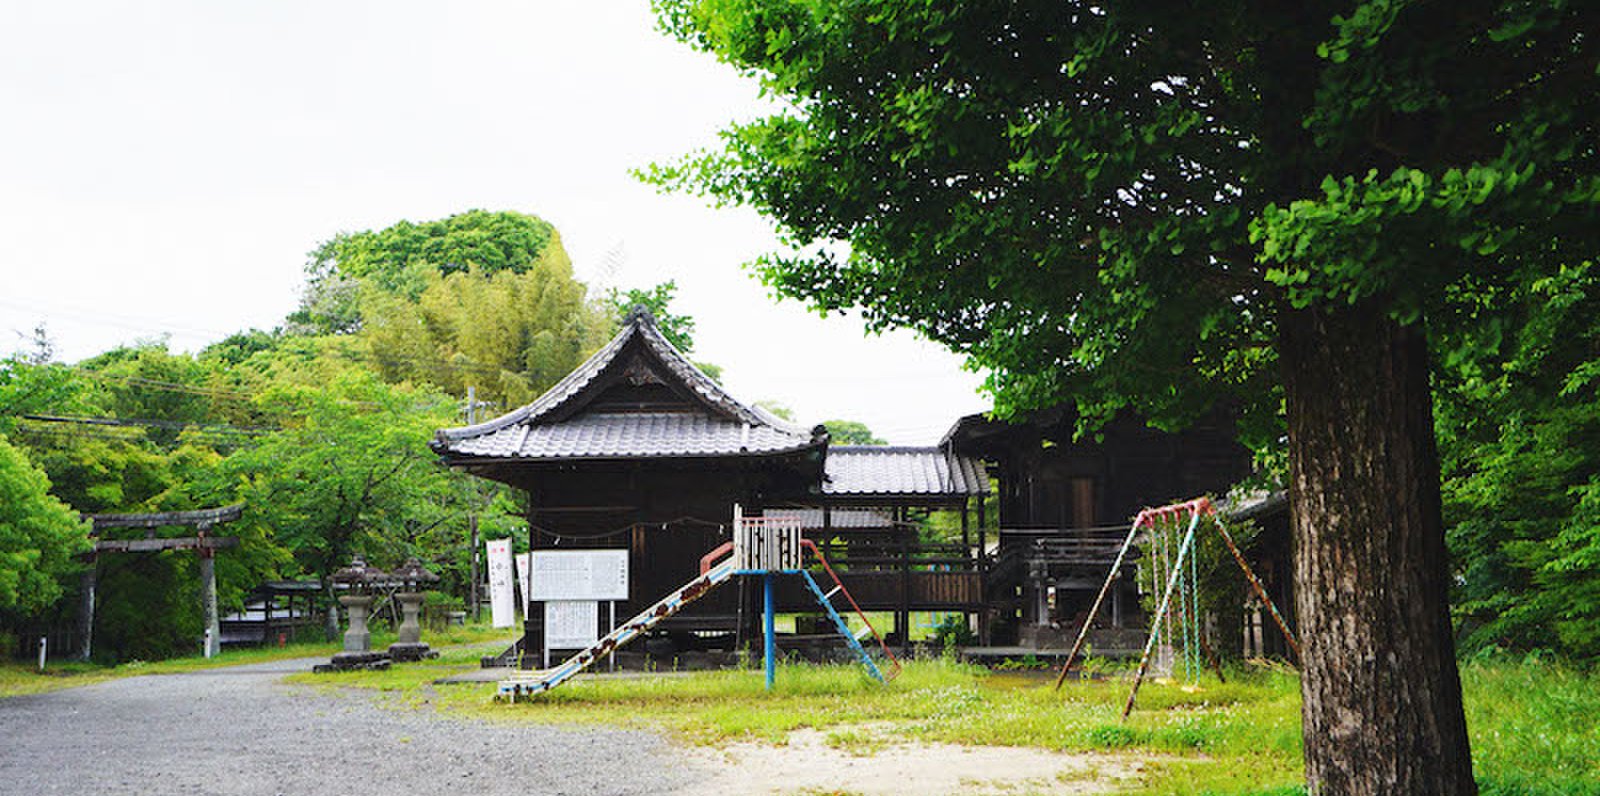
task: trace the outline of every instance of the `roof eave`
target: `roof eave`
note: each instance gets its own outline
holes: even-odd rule
[[[758,451],[736,451],[699,453],[617,454],[539,457],[499,456],[486,456],[450,451],[439,454],[441,462],[447,466],[458,467],[481,465],[510,464],[533,465],[556,465],[572,463],[593,463],[608,462],[617,463],[678,460],[697,461],[712,459],[742,459],[751,460],[787,458],[824,448],[813,441],[793,447]]]

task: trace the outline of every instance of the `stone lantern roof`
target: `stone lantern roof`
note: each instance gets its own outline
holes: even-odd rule
[[[387,574],[389,582],[400,585],[409,590],[413,590],[424,584],[439,582],[440,577],[436,574],[423,567],[417,558],[411,557],[400,567]]]
[[[388,574],[379,569],[368,566],[362,557],[358,555],[353,558],[351,564],[334,572],[330,579],[337,584],[344,584],[353,589],[363,590],[370,589],[372,585],[388,578]]]

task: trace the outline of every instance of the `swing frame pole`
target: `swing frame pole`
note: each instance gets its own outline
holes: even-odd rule
[[[1248,582],[1257,596],[1266,607],[1283,635],[1297,662],[1301,660],[1301,650],[1295,637],[1288,627],[1285,620],[1235,543],[1235,542],[1219,516],[1216,520],[1216,525],[1227,547],[1246,576]]]

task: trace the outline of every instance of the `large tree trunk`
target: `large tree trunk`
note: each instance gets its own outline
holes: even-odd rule
[[[1446,599],[1448,582],[1425,336],[1419,325],[1400,326],[1373,302],[1327,311],[1287,311],[1281,318],[1281,352],[1289,430],[1291,512],[1295,539],[1296,601],[1304,648],[1302,692],[1307,777],[1311,794],[1476,794]]]

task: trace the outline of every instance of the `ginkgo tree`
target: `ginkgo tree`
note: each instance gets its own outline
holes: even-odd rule
[[[1286,432],[1303,660],[1305,755],[1311,792],[1350,794],[1475,793],[1447,606],[1447,571],[1429,374],[1435,346],[1455,324],[1496,310],[1484,297],[1592,259],[1600,246],[1599,6],[1562,0],[1535,2],[1103,2],[927,3],[902,0],[658,0],[654,6],[666,31],[759,80],[781,110],[723,131],[722,146],[646,172],[657,184],[755,208],[773,219],[789,247],[757,264],[767,283],[824,311],[858,308],[871,325],[913,327],[989,368],[998,411],[1008,412],[1073,401],[1088,425],[1126,410],[1175,426],[1224,397],[1243,407],[1245,436],[1261,445]]]

